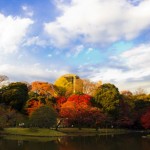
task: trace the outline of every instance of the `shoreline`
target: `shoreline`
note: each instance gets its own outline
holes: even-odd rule
[[[58,131],[57,131],[53,129],[31,128],[6,128],[2,131],[0,131],[0,135],[4,136],[11,135],[18,136],[35,137],[57,137],[74,136],[88,136],[105,135],[123,134],[134,133],[149,133],[146,131],[138,131],[123,129],[99,129],[97,132],[95,129],[91,128],[83,128],[80,130],[77,128],[59,128]]]

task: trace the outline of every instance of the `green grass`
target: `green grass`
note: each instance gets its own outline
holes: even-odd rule
[[[34,137],[53,137],[70,136],[76,136],[81,135],[85,136],[96,135],[115,134],[122,134],[130,132],[128,130],[120,129],[100,129],[97,131],[93,128],[83,128],[80,130],[77,128],[59,128],[58,131],[57,131],[50,129],[34,128],[6,128],[0,132],[4,135],[15,135]]]
[[[99,129],[97,132],[96,129],[92,128],[83,128],[80,130],[77,128],[60,128],[59,131],[60,131],[67,134],[68,136],[68,134],[72,135],[76,134],[81,135],[79,134],[84,135],[92,135],[95,134],[93,135],[99,134],[97,135],[108,134],[121,134],[129,132],[129,130],[121,129]]]
[[[3,134],[16,135],[32,136],[37,137],[43,137],[58,136],[65,136],[65,134],[61,132],[49,129],[33,128],[5,128],[4,131],[2,131]]]

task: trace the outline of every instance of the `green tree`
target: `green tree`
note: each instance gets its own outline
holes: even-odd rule
[[[3,87],[1,90],[1,102],[4,103],[12,108],[17,110],[20,111],[21,111],[24,105],[28,98],[28,88],[26,84],[25,83],[17,82],[16,83],[12,83],[7,86]]]
[[[106,84],[104,84],[99,87],[96,91],[94,97],[95,98],[94,103],[99,107],[106,113],[109,115],[110,115],[114,118],[116,118],[119,110],[119,108],[120,94],[117,87],[115,87],[115,85],[108,83]]]
[[[31,114],[30,119],[30,125],[33,127],[48,128],[53,127],[55,124],[56,126],[57,114],[56,112],[52,107],[48,106],[41,106],[41,107],[37,109]]]

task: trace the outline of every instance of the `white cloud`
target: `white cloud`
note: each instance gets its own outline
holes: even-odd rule
[[[27,11],[28,7],[27,9],[27,6],[22,6],[22,9],[25,11]]]
[[[48,69],[41,64],[40,63],[36,63],[34,64],[21,64],[16,65],[12,64],[2,64],[0,68],[0,72],[3,74],[7,75],[11,81],[26,81],[31,82],[36,80],[45,81],[52,81],[60,76],[70,72],[66,69],[56,69],[54,65],[53,67]]]
[[[32,37],[27,39],[25,43],[22,45],[27,46],[35,45],[44,47],[47,46],[47,41],[44,40],[39,38],[38,36],[34,36]]]
[[[62,11],[62,15],[57,17],[54,22],[49,22],[44,24],[44,28],[51,38],[52,41],[55,46],[63,46],[68,43],[75,40],[80,37],[81,42],[98,43],[109,42],[113,42],[118,40],[124,38],[128,40],[132,39],[138,36],[140,32],[149,27],[150,23],[150,10],[149,8],[150,4],[150,0],[144,0],[139,3],[136,7],[126,0],[98,0],[73,0],[68,4],[62,1],[57,3],[57,7]]]
[[[53,55],[52,54],[48,54],[48,57],[52,57]]]
[[[150,57],[149,59],[150,53],[150,47],[149,43],[148,45],[145,45],[143,44],[139,46],[123,53],[121,55],[121,59],[125,59],[126,61],[126,65],[131,68],[134,69],[134,68],[136,69],[140,68],[144,71],[145,69],[146,73],[148,71],[150,71]]]
[[[17,51],[19,46],[21,43],[24,37],[26,36],[27,32],[28,29],[31,24],[33,24],[33,22],[32,20],[28,18],[24,18],[8,16],[7,17],[2,14],[0,14],[0,53],[5,53],[5,54],[9,53],[13,53]]]
[[[149,60],[150,52],[150,45],[148,44],[143,44],[124,52],[118,56],[112,57],[111,57],[109,62],[104,65],[96,66],[97,67],[90,65],[92,66],[81,66],[79,72],[82,75],[88,75],[88,79],[89,78],[94,81],[98,81],[101,80],[104,82],[109,82],[113,83],[117,86],[122,90],[128,89],[133,91],[139,87],[145,88],[147,90],[145,91],[150,91],[150,86],[149,88],[150,82],[150,58]],[[119,65],[120,67],[114,66],[116,65],[110,66],[110,63],[113,63]]]
[[[75,54],[73,55],[76,57],[83,51],[84,47],[83,45],[81,45],[77,46],[74,50]]]
[[[32,9],[27,6],[23,5],[22,8],[23,12],[24,10],[25,15],[30,16],[28,17],[32,17],[34,14],[35,13],[31,10]]]

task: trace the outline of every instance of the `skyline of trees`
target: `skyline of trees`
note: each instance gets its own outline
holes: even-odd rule
[[[142,128],[150,128],[149,116],[150,112],[150,94],[147,94],[141,89],[134,93],[130,91],[122,91],[121,93],[115,85],[110,83],[106,83],[102,84],[102,82],[94,83],[88,80],[83,79],[73,74],[67,74],[57,79],[55,83],[53,84],[46,82],[39,81],[35,81],[31,83],[19,82],[11,83],[7,85],[0,88],[0,110],[2,115],[1,120],[7,116],[6,113],[9,110],[13,110],[20,115],[24,115],[29,121],[33,113],[44,111],[39,111],[39,109],[44,107],[48,107],[54,110],[57,115],[55,117],[63,123],[59,125],[71,127],[72,126],[80,128],[85,127],[93,127],[97,129],[100,127],[104,127],[107,125],[108,127],[133,128],[131,129]],[[36,119],[43,119],[44,115],[40,114],[34,116],[40,118],[33,118]],[[4,107],[7,107],[6,111],[2,111]],[[27,124],[31,124],[30,120]],[[46,125],[42,126],[46,128]]]

